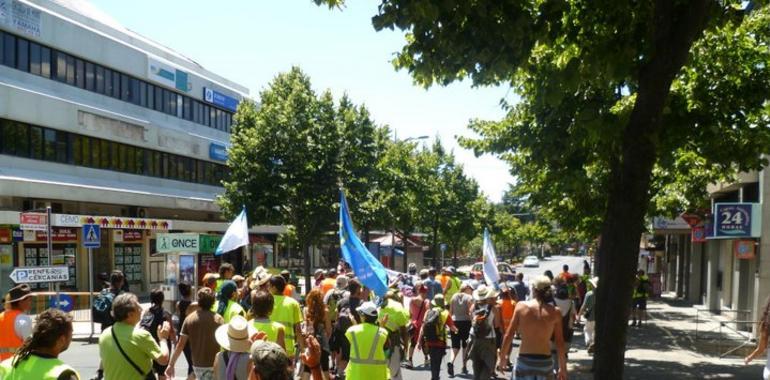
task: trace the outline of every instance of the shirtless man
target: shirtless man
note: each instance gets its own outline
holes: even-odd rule
[[[513,373],[512,379],[519,380],[550,380],[554,378],[553,371],[554,367],[551,352],[551,338],[554,337],[558,355],[558,380],[567,380],[566,357],[564,339],[562,329],[562,317],[558,308],[546,303],[552,291],[550,278],[543,276],[539,276],[534,280],[532,287],[533,299],[517,303],[512,320],[505,334],[498,360],[498,367],[503,367],[507,359],[514,335],[518,332],[521,337],[521,344]]]

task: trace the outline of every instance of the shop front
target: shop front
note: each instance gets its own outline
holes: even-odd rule
[[[24,230],[23,235],[23,241],[20,247],[19,266],[27,266],[31,267],[40,266],[67,266],[69,273],[69,280],[65,283],[61,284],[61,288],[67,290],[76,290],[78,274],[77,268],[78,258],[78,230],[75,228],[59,227],[53,227],[51,239],[52,243],[52,250],[49,255],[47,244],[47,231]],[[33,283],[29,285],[34,289],[43,289],[48,287],[48,283]]]
[[[18,265],[18,260],[15,260],[16,255],[14,254],[16,251],[17,241],[20,241],[23,237],[22,231],[18,229],[18,225],[4,225],[0,227],[0,294],[6,294],[13,285],[9,277],[15,265]]]
[[[157,287],[163,289],[166,300],[173,301],[178,299],[177,288],[178,283],[182,281],[192,285],[195,290],[201,284],[203,276],[207,273],[214,273],[218,271],[221,262],[227,261],[227,257],[213,255],[221,239],[219,235],[195,233],[156,233],[154,241],[154,249],[150,259],[150,284],[153,288]]]

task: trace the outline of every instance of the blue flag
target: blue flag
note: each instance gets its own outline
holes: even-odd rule
[[[344,194],[344,192],[340,191],[340,197],[341,201],[340,210],[340,231],[339,229],[340,242],[343,258],[351,267],[361,283],[365,286],[373,291],[377,296],[384,297],[388,288],[388,279],[385,267],[369,252],[357,235],[349,214],[348,207]]]

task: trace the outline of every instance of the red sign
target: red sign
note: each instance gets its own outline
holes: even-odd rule
[[[698,227],[693,227],[691,231],[691,242],[696,243],[702,243],[706,242],[706,230],[704,226],[696,226]]]
[[[10,228],[0,228],[0,243],[11,243],[13,240],[12,233]]]
[[[131,242],[142,241],[143,239],[143,235],[141,230],[123,230],[123,241],[126,242]]]
[[[738,259],[754,259],[756,246],[755,241],[751,240],[735,240],[733,244],[734,255]]]
[[[696,226],[700,221],[700,217],[699,216],[695,214],[684,213],[679,216],[684,220],[692,227]]]
[[[76,229],[72,228],[53,228],[52,241],[60,242],[65,241],[77,241],[77,236]],[[35,241],[47,241],[47,235],[46,231],[36,231],[35,236]]]
[[[264,237],[260,235],[255,235],[251,234],[253,235],[249,235],[249,240],[251,244],[272,244],[272,242]]]
[[[26,230],[47,230],[47,215],[40,213],[20,213],[20,223],[21,229]]]

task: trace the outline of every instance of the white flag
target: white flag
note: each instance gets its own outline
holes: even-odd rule
[[[230,225],[215,251],[216,256],[224,253],[249,244],[248,226],[245,206],[242,211]]]
[[[483,273],[488,286],[492,286],[496,285],[500,278],[497,266],[497,263],[495,251],[487,229],[485,229],[483,239]]]

